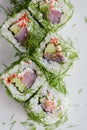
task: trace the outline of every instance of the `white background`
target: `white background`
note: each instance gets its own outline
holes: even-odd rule
[[[69,98],[70,102],[72,105],[69,115],[69,119],[66,124],[57,129],[58,130],[87,130],[87,23],[85,23],[84,19],[85,15],[87,18],[87,0],[79,0],[81,1],[72,0],[75,10],[74,14],[72,18],[67,24],[60,32],[66,40],[66,37],[70,37],[74,43],[75,47],[79,50],[79,60],[77,60],[73,67],[70,71],[69,74],[72,76],[65,78],[66,85],[69,92]],[[23,108],[19,103],[15,101],[11,98],[7,96],[4,86],[0,84],[0,130],[10,130],[10,123],[11,123],[10,119],[13,114],[15,114],[15,115],[12,121],[16,120],[16,123],[13,129],[11,130],[29,130],[29,128],[27,129],[23,127],[20,123],[21,121],[25,121],[26,119],[26,114]],[[16,51],[5,39],[0,36],[0,73],[5,69],[3,65],[2,64],[10,65],[15,60],[14,56],[16,52]],[[4,5],[5,8],[8,4],[9,3],[8,0],[0,0],[0,4]],[[0,26],[5,19],[5,15],[1,13],[0,14]],[[75,24],[77,25],[73,27],[71,26]],[[4,125],[2,124],[3,122],[7,124]],[[76,127],[70,127],[71,125]],[[81,90],[81,91],[79,94],[79,90]],[[36,129],[39,130],[39,129],[40,128]]]

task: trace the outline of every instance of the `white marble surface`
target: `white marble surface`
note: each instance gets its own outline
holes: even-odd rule
[[[79,0],[81,1],[72,0],[72,4],[73,3],[75,8],[75,12],[72,18],[68,23],[60,32],[63,36],[64,38],[69,37],[71,37],[72,41],[73,41],[75,46],[79,51],[79,60],[75,63],[73,67],[70,71],[69,74],[72,76],[65,78],[65,79],[67,86],[68,91],[69,89],[69,98],[70,102],[72,105],[69,115],[69,119],[66,124],[62,126],[58,129],[57,130],[61,129],[62,130],[87,130],[87,57],[86,59],[87,53],[87,23],[85,23],[84,18],[85,15],[87,18],[87,0]],[[9,130],[11,121],[10,122],[10,118],[15,112],[15,115],[13,119],[13,121],[16,120],[16,123],[12,130],[30,130],[25,128],[20,124],[21,121],[25,121],[26,119],[26,114],[24,110],[20,104],[9,97],[6,94],[4,86],[0,84],[0,130]],[[16,52],[16,51],[5,39],[0,36],[0,72],[1,72],[5,69],[3,65],[2,64],[10,65],[15,59],[14,56]],[[0,4],[4,5],[6,7],[8,4],[8,0],[0,0]],[[0,13],[0,26],[3,21],[4,21],[5,17],[4,14]],[[75,24],[77,25],[73,27],[71,26]],[[1,123],[5,122],[6,124],[4,125]],[[41,130],[41,128],[39,128],[36,130]],[[79,93],[80,88],[82,91]],[[70,127],[71,125],[76,127]]]

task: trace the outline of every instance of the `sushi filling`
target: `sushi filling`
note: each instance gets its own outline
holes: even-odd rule
[[[50,61],[55,61],[59,63],[63,63],[64,61],[63,52],[62,54],[61,48],[58,42],[58,39],[56,38],[51,38],[49,42],[49,44],[48,42],[44,50],[44,58]]]
[[[22,93],[26,91],[27,89],[31,88],[35,81],[37,76],[35,71],[31,69],[27,69],[29,70],[25,70],[24,72],[17,74],[19,73],[15,73],[9,76],[5,79],[8,85],[9,84],[13,84],[14,86],[15,87],[16,87],[18,91]]]
[[[29,18],[28,17],[27,13],[24,13],[19,20],[18,19],[15,23],[11,23],[13,24],[8,28],[12,33],[17,40],[17,41],[21,43],[21,45],[25,43],[28,37],[29,33],[29,31],[27,27],[28,23],[31,22]]]
[[[44,1],[40,3],[40,10],[43,14],[43,17],[47,18],[52,24],[60,23],[60,20],[62,16],[62,12],[57,9],[55,9],[56,7],[56,2],[57,4],[58,0],[44,0]],[[47,15],[46,13],[47,11]]]
[[[52,96],[49,91],[47,91],[47,95],[43,96],[44,97],[39,97],[38,102],[38,104],[40,104],[44,112],[51,113],[53,113],[57,111],[61,111],[61,107],[57,105],[57,104],[53,98],[52,97]]]

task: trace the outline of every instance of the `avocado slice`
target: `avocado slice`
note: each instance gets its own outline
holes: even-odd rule
[[[49,53],[47,54],[54,54],[56,52],[56,48],[54,44],[50,43],[49,43],[46,48],[44,52],[45,54]]]
[[[13,33],[14,33],[15,36],[20,30],[22,28],[19,26],[15,23],[16,24],[10,25],[12,26],[8,29]]]
[[[46,2],[46,4],[40,4],[40,10],[42,13],[45,12],[45,14],[47,10],[48,12],[49,6]]]
[[[20,79],[18,79],[14,78],[12,82],[13,83],[14,83],[17,88],[20,92],[24,92],[26,88],[26,86],[22,83]]]
[[[46,18],[47,18],[49,11],[49,6],[46,2],[46,4],[41,4],[40,7],[40,12],[43,13],[43,17]]]

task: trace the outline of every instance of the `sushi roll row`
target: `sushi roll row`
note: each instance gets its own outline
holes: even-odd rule
[[[54,80],[50,82],[52,82],[54,84],[53,82],[58,75],[59,77],[59,71],[64,72],[72,62],[72,58],[73,53],[75,55],[74,59],[77,56],[75,50],[71,45],[64,41],[62,37],[55,32],[56,33],[49,32],[46,37],[46,29],[40,25],[39,20],[38,18],[37,22],[32,16],[33,15],[31,11],[29,12],[29,11],[25,9],[20,12],[7,20],[2,26],[0,31],[3,36],[9,41],[10,41],[17,50],[27,53],[28,49],[30,52],[29,54],[33,53],[34,64],[38,67],[36,68],[42,67],[42,69],[45,68],[45,71],[50,72],[51,75],[48,76],[50,79],[53,73]],[[13,70],[18,71],[18,72],[11,74],[10,71],[11,70],[7,71],[6,72],[2,77],[4,84],[7,86],[11,85],[16,87],[12,87],[18,92],[17,94],[12,92],[14,90],[11,90],[11,94],[17,99],[18,98],[20,99],[20,95],[22,95],[23,101],[25,101],[31,97],[31,95],[29,96],[24,97],[25,93],[31,89],[34,84],[32,84],[36,81],[36,77],[38,76],[36,71],[37,69],[34,71],[30,69],[30,72],[22,70],[21,71],[20,69],[21,63],[22,62],[17,62],[17,63],[11,71]],[[54,6],[55,7],[51,9],[53,10],[48,10],[51,11],[56,9],[58,12],[58,8],[60,10],[64,9],[67,6],[68,9],[68,5],[62,0],[63,3],[60,3],[60,1],[38,1],[38,0],[33,4],[37,5],[38,2],[39,8],[45,8],[45,6],[49,7],[52,3]],[[22,83],[22,80],[19,78],[22,73],[24,79],[27,75],[29,79],[33,74],[33,78],[35,78],[28,82],[31,84],[30,86],[26,86],[26,84]],[[12,83],[7,85],[6,82],[7,80],[9,82],[11,79]],[[40,65],[39,66],[34,62],[38,61]],[[30,6],[33,1],[31,1],[29,5],[30,8],[32,6]],[[16,76],[16,78],[12,78],[15,74]],[[58,85],[58,81],[56,81],[56,85],[57,85]],[[45,74],[46,78],[45,80],[47,80],[47,76]],[[54,85],[50,85],[53,87],[56,86]],[[68,16],[68,14],[66,11],[65,12]],[[20,73],[18,75],[19,70],[20,70]],[[16,66],[19,66],[17,69]],[[37,18],[39,15],[38,13]],[[52,23],[52,24],[56,24],[55,23]],[[7,76],[5,77],[4,78],[3,76]],[[59,24],[60,23],[56,23],[57,24]],[[38,70],[41,71],[41,69]],[[29,90],[27,89],[28,87],[29,89]],[[14,69],[16,68],[17,70]],[[9,71],[9,74],[6,73],[8,73]],[[39,89],[35,90],[36,91]],[[29,76],[28,74],[29,72]]]
[[[43,75],[38,67],[35,63],[33,63],[35,62],[28,57],[19,60],[15,62],[7,69],[1,74],[0,79],[5,86],[7,90],[11,95],[12,97],[18,101],[23,103],[24,101],[24,107],[29,117],[30,118],[35,121],[39,123],[43,126],[49,127],[53,127],[54,128],[59,126],[59,124],[63,124],[66,121],[67,117],[67,113],[69,109],[69,103],[67,98],[62,94],[57,91],[53,88],[51,88],[46,80],[45,76]]]
[[[62,26],[71,18],[73,10],[72,6],[68,6],[70,5],[64,0],[57,0],[59,1],[53,0],[34,0],[36,1],[31,0],[31,1],[28,6],[28,10],[26,9],[23,10],[17,14],[16,14],[5,22],[2,26],[0,32],[16,49],[22,52],[27,52],[27,50],[31,50],[31,52],[38,48],[40,43],[41,43],[49,31],[58,30],[60,26]],[[34,49],[32,49],[33,47]],[[32,48],[31,47],[32,45]]]
[[[70,3],[66,2],[66,0],[31,0],[29,4],[27,9],[24,9],[7,20],[2,26],[0,31],[2,35],[3,36],[12,44],[14,48],[21,52],[22,56],[19,60],[15,62],[3,72],[0,76],[0,80],[5,86],[7,90],[11,95],[13,98],[20,102],[22,102],[27,113],[32,120],[36,121],[44,126],[46,126],[50,127],[49,130],[52,128],[55,129],[55,126],[58,127],[58,125],[64,123],[66,119],[69,103],[68,104],[67,99],[64,94],[64,90],[66,95],[66,89],[63,83],[63,91],[61,87],[60,88],[60,84],[63,81],[59,76],[66,72],[70,67],[73,63],[73,62],[77,57],[77,52],[73,46],[70,40],[68,42],[63,39],[57,32],[56,30],[61,29],[59,28],[64,26],[71,17],[73,13],[73,9]],[[49,77],[51,80],[51,85],[48,79]],[[60,78],[60,82],[58,80],[58,78]],[[57,88],[59,89],[54,89]]]

